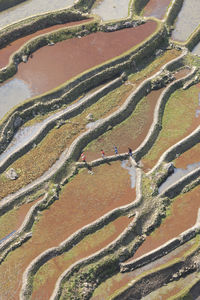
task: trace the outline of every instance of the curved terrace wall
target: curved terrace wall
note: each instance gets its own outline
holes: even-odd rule
[[[157,32],[148,39],[143,43],[137,47],[135,47],[126,53],[119,57],[104,64],[85,72],[81,75],[74,78],[67,83],[56,89],[52,91],[41,96],[39,96],[24,102],[22,105],[18,106],[11,111],[4,119],[2,119],[0,127],[1,131],[0,148],[2,152],[5,148],[7,137],[8,130],[9,132],[9,141],[14,134],[15,128],[13,128],[13,123],[16,117],[19,116],[23,119],[23,123],[33,118],[33,114],[34,115],[41,112],[46,112],[53,108],[56,104],[58,109],[62,104],[68,103],[74,100],[84,92],[91,88],[96,86],[102,83],[103,81],[111,79],[116,76],[123,72],[123,71],[132,67],[132,61],[140,61],[144,57],[151,54],[157,46],[157,45],[161,43],[165,37],[165,28],[162,26],[158,26]],[[61,97],[56,99],[50,100],[54,97]]]
[[[0,12],[14,6],[19,4],[25,1],[28,1],[26,0],[8,0],[10,1],[6,0],[0,0]]]
[[[41,29],[42,29],[53,26],[54,25],[63,24],[72,21],[76,21],[86,19],[90,16],[86,15],[85,15],[78,11],[75,11],[71,9],[65,9],[57,11],[48,13],[47,13],[29,18],[10,25],[9,25],[1,30],[0,31],[0,48],[7,46],[10,43],[18,39],[19,38],[26,36],[35,32]]]

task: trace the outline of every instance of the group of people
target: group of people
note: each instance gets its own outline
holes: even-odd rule
[[[86,163],[86,154],[85,156],[84,152],[82,152],[81,157],[82,161]],[[130,148],[128,148],[128,154],[131,158],[132,156],[132,149]],[[105,153],[103,149],[101,149],[101,155],[104,160],[105,157]],[[114,146],[114,149],[115,155],[118,155],[118,150],[116,146]]]

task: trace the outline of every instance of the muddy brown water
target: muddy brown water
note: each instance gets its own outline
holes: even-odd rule
[[[200,204],[199,200],[200,196],[200,187],[198,187],[193,190],[185,194],[178,196],[174,201],[171,206],[171,214],[165,219],[163,221],[159,228],[156,229],[152,234],[153,235],[148,236],[144,242],[135,254],[134,259],[139,257],[155,249],[165,243],[169,240],[177,236],[194,225],[195,225],[199,207],[200,209]]]
[[[0,267],[0,282],[4,282],[7,278],[6,284],[1,290],[0,296],[5,294],[7,290],[13,289],[19,291],[21,284],[21,277],[24,271],[31,261],[42,252],[51,247],[58,246],[58,244],[64,240],[77,230],[90,223],[116,207],[128,204],[135,200],[135,189],[131,189],[130,177],[127,170],[121,168],[120,162],[110,164],[98,167],[93,169],[95,175],[90,175],[85,169],[65,186],[58,201],[54,202],[49,209],[43,212],[38,222],[34,224],[33,233],[33,237],[19,248],[9,254],[5,262]],[[16,280],[9,281],[9,274],[15,271],[16,264],[19,265],[18,275],[16,276]],[[4,272],[9,269],[9,272]]]
[[[9,98],[14,99],[12,105],[10,105],[6,98],[3,99],[4,103],[0,110],[0,119],[15,103],[15,105],[28,98],[27,93],[28,89],[30,96],[34,96],[52,89],[84,71],[119,55],[141,42],[154,32],[158,24],[152,20],[136,28],[129,28],[109,33],[99,32],[80,38],[74,38],[58,43],[53,46],[47,46],[39,49],[27,63],[23,63],[19,65],[18,72],[11,80],[0,85],[0,99],[3,93],[5,93],[5,86],[14,82],[17,79],[25,86],[20,89],[13,84],[10,93]],[[27,92],[22,96],[24,90]],[[17,96],[20,91],[20,97]]]
[[[177,258],[181,258],[195,243],[196,239],[194,239],[176,249],[172,252],[155,261],[135,270],[127,273],[119,273],[116,275],[108,279],[99,286],[95,291],[91,299],[94,300],[106,300],[114,293],[124,287],[128,284],[132,282],[131,281],[137,279],[135,278],[141,275],[141,274],[159,267],[164,264],[168,263],[173,260]]]
[[[43,34],[47,33],[66,27],[74,26],[83,23],[90,21],[91,19],[87,20],[84,20],[71,22],[63,24],[55,25],[38,31],[34,33],[18,39],[10,44],[4,48],[0,49],[0,68],[1,68],[5,67],[8,63],[9,61],[9,57],[23,45],[31,39]]]
[[[130,223],[132,220],[125,216],[119,218],[95,233],[87,237],[71,250],[67,253],[64,253],[60,256],[56,257],[52,259],[43,266],[36,276],[39,276],[35,279],[36,285],[31,299],[37,299],[41,294],[45,294],[45,297],[43,297],[43,300],[48,300],[53,292],[56,282],[60,275],[71,265],[77,261],[94,253],[100,250],[108,245],[116,239]],[[37,286],[37,284],[40,280],[40,278],[43,278],[42,285]],[[46,269],[50,269],[52,271],[50,273],[46,272]]]
[[[147,4],[145,8],[144,9],[144,16],[147,17],[155,17],[159,19],[162,19],[164,16],[171,1],[172,0],[161,0],[163,1],[157,0],[150,0]]]

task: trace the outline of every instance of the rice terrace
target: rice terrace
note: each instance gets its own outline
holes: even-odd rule
[[[200,300],[200,0],[0,0],[0,300],[135,300],[139,299],[150,300]]]

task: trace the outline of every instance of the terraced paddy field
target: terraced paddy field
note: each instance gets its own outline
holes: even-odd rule
[[[82,0],[51,4],[34,0],[5,2],[0,0],[0,176],[0,299],[41,300],[67,299],[71,300],[144,299],[200,299],[200,246],[199,242],[200,224],[200,145],[200,65],[198,50],[200,41],[198,11],[198,1],[177,0],[155,1],[108,1]]]

